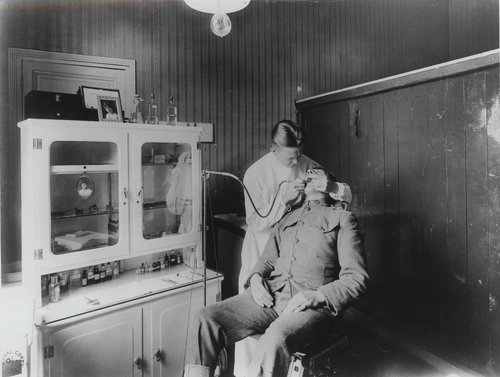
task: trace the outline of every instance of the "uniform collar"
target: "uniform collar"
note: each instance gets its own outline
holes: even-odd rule
[[[322,206],[326,206],[332,204],[332,202],[330,198],[320,198],[322,199],[306,200],[304,201],[303,206],[311,207]]]

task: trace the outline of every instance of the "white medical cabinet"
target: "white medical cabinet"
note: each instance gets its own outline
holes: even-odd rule
[[[36,337],[32,347],[30,368],[32,375],[57,376],[178,376],[182,374],[190,318],[202,305],[215,302],[220,296],[221,274],[201,268],[201,162],[199,144],[202,129],[197,127],[54,120],[29,119],[18,124],[21,130],[23,285],[31,290],[35,300]]]

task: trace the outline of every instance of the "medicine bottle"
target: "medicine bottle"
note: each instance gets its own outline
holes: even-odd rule
[[[88,282],[87,271],[85,268],[82,272],[81,277],[81,286],[84,287],[88,285]]]
[[[90,266],[88,270],[87,279],[88,284],[91,285],[95,283],[94,273],[93,270],[93,266]]]
[[[94,276],[94,283],[97,284],[101,281],[100,277],[100,273],[99,266],[97,265],[94,266],[94,272],[93,270]]]
[[[101,264],[100,271],[99,270],[100,277],[100,281],[103,282],[105,281],[106,277],[106,269],[104,264]]]
[[[59,301],[60,295],[60,288],[57,275],[55,275],[55,274],[51,276],[51,282],[49,288],[49,302],[55,302]]]
[[[151,124],[159,124],[159,111],[157,102],[156,102],[154,97],[154,93],[151,93],[150,102],[149,100],[148,107],[148,123]]]
[[[113,279],[115,279],[119,278],[120,271],[119,269],[119,265],[118,261],[116,261],[114,262],[113,273]]]
[[[105,274],[105,280],[112,280],[113,276],[113,270],[110,264],[110,262],[108,262],[106,267]]]
[[[167,108],[167,124],[170,125],[175,126],[177,123],[177,107],[174,101],[174,97],[170,95],[169,104]]]

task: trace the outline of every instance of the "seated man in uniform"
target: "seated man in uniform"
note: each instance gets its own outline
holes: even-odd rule
[[[207,377],[212,375],[221,349],[246,337],[262,333],[246,377],[278,377],[287,375],[291,355],[306,344],[320,341],[334,331],[341,313],[366,291],[368,279],[365,262],[361,231],[354,215],[343,208],[340,202],[334,203],[327,193],[319,191],[314,184],[315,179],[308,180],[302,206],[286,214],[275,226],[262,255],[251,272],[246,282],[246,291],[238,295],[202,309],[198,312],[188,340],[188,354],[184,377]],[[318,174],[327,174],[322,170]]]

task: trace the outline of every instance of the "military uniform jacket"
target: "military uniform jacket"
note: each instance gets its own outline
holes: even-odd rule
[[[274,228],[261,256],[249,275],[246,285],[248,287],[251,276],[256,273],[261,274],[275,298],[274,309],[279,313],[283,310],[290,299],[299,292],[319,290],[326,296],[329,312],[334,315],[338,315],[355,301],[366,289],[368,278],[366,267],[362,235],[356,217],[350,212],[333,207],[325,200],[313,200],[304,203],[302,207],[285,215]]]

